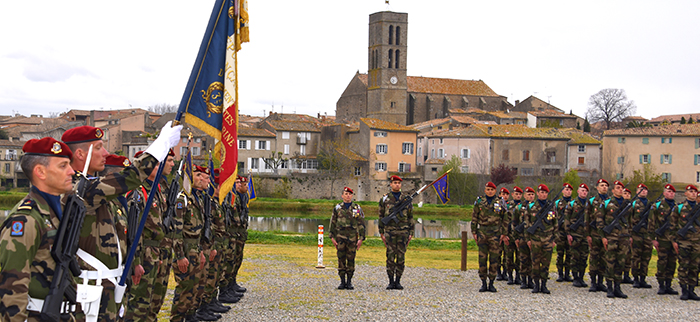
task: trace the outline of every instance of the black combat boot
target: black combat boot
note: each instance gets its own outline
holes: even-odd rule
[[[233,296],[233,292],[231,287],[231,283],[225,287],[221,289],[219,294],[218,301],[222,303],[232,304],[240,301],[240,298],[238,297]]]
[[[666,291],[666,287],[665,280],[661,279],[658,280],[659,288],[659,289],[657,293],[658,295],[662,295],[667,294]]]
[[[589,288],[589,292],[597,292],[599,291],[598,286],[596,279],[597,274],[590,274],[591,282],[591,287]]]
[[[615,282],[614,285],[614,296],[618,298],[628,298],[628,296],[621,291],[621,286],[620,288],[621,282]]]
[[[564,281],[564,277],[563,268],[558,268],[558,277],[556,281],[557,282],[562,282]]]
[[[209,312],[204,307],[200,307],[199,310],[198,308],[194,317],[196,320],[203,321],[217,321],[218,319],[217,317]]]
[[[234,290],[235,291],[239,293],[244,293],[248,290],[246,288],[241,286],[236,282],[236,277],[235,279],[234,277],[232,286]]]
[[[512,270],[508,270],[510,271],[507,273],[508,277],[507,281],[507,285],[511,285],[515,284],[515,282],[513,278],[513,272]]]
[[[623,278],[621,282],[623,284],[633,284],[633,280],[630,278],[629,271],[625,271],[624,274]]]
[[[488,291],[491,292],[497,292],[497,291],[493,284],[494,282],[494,280],[492,279],[489,280]]]
[[[209,305],[212,311],[218,313],[224,313],[228,312],[231,308],[227,306],[225,306],[218,301],[219,300],[215,298],[211,301],[210,301]]]
[[[186,316],[185,317],[185,322],[198,322],[199,320],[195,318],[195,315],[188,315]]]
[[[516,270],[515,273],[514,284],[520,284],[522,283],[521,278],[519,271],[520,270]]]
[[[699,296],[694,292],[695,288],[695,286],[691,286],[689,285],[688,287],[689,299],[696,301],[700,301],[700,296]]]
[[[386,288],[387,290],[391,290],[396,289],[396,285],[394,279],[394,275],[391,273],[386,273],[388,274],[389,282],[388,286]]]
[[[583,287],[582,284],[582,280],[579,273],[578,272],[574,272],[573,275],[573,281],[572,286],[573,286],[578,288]]]
[[[668,279],[667,281],[666,279],[666,294],[674,295],[678,295],[679,293],[673,289],[671,285],[672,285],[672,279]]]
[[[607,297],[610,298],[614,298],[615,296],[614,288],[613,286],[613,282],[611,281],[607,281]]]
[[[350,290],[354,290],[354,286],[352,284],[352,279],[354,272],[348,272],[347,275],[347,283],[345,284],[346,288],[346,289]]]
[[[523,277],[520,284],[520,289],[528,289],[527,278],[525,277]]]
[[[487,284],[486,279],[481,279],[482,283],[482,285],[480,289],[479,288],[479,292],[484,292],[488,291],[488,287]]]
[[[402,290],[405,288],[400,284],[401,276],[399,275],[397,275],[395,281],[395,289]]]
[[[633,288],[641,288],[640,283],[639,285],[639,280],[640,280],[639,276],[634,276],[633,284]]]
[[[584,271],[578,273],[578,277],[582,288],[588,287],[588,284],[585,283],[584,278],[585,272],[585,268]]]
[[[533,280],[532,277],[528,276],[527,279],[527,285],[528,289],[533,289],[535,286],[535,284],[533,284]]]
[[[535,279],[534,282],[534,286],[531,292],[532,293],[539,293],[540,291],[540,284],[538,279]]]
[[[608,289],[603,283],[604,278],[602,275],[598,275],[598,283],[597,287],[599,291],[606,292],[608,291]]]
[[[681,290],[681,294],[680,299],[686,301],[689,299],[689,295],[688,288],[686,285],[682,284],[680,284]]]
[[[496,279],[496,280],[501,281],[506,280],[504,272],[506,271],[500,267],[499,266],[498,273]]]
[[[647,276],[640,276],[640,282],[639,280],[640,288],[648,288],[646,289],[653,287],[645,281],[646,277]]]
[[[547,285],[547,280],[542,280],[541,282],[540,293],[548,294],[552,293],[547,289],[546,283]]]
[[[566,268],[565,268],[564,281],[567,282],[573,282],[573,280],[570,274],[570,269]]]
[[[336,288],[340,290],[346,289],[346,279],[345,274],[346,273],[342,272],[340,273],[339,273],[341,284]]]

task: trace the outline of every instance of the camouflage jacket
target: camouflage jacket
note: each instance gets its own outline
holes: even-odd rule
[[[585,226],[586,236],[599,236],[598,231],[596,225],[596,217],[601,214],[599,210],[602,203],[609,198],[604,199],[599,193],[595,196],[589,198],[588,203],[589,201],[587,212],[586,210]]]
[[[564,212],[565,221],[563,226],[564,232],[569,235],[580,237],[585,237],[586,225],[585,219],[586,215],[586,210],[589,200],[588,198],[584,199],[586,204],[582,203],[580,198],[576,198],[567,203]],[[577,222],[581,216],[584,220],[575,232],[571,230],[571,226]]]
[[[172,247],[172,245],[164,244],[166,235],[163,228],[162,217],[167,209],[167,205],[164,192],[159,184],[156,190],[142,234],[139,240],[139,249],[142,248],[145,242],[150,241],[160,242],[159,246],[152,247]],[[130,208],[135,201],[138,205],[139,212],[142,213],[146,203],[147,199],[152,187],[150,181],[145,181],[142,186],[132,191],[131,193],[137,193],[136,198],[128,198]],[[134,266],[142,264],[142,256],[135,256],[133,264]],[[140,249],[137,254],[141,254]]]
[[[523,217],[526,223],[524,234],[526,240],[532,240],[546,242],[551,240],[557,230],[558,222],[557,212],[551,208],[542,221],[544,225],[544,230],[539,229],[533,234],[528,233],[527,229],[535,223],[538,215],[542,207],[537,199],[535,201],[529,204],[524,211]]]
[[[188,196],[181,191],[175,204],[175,210],[178,226],[176,229],[183,237],[174,240],[174,253],[177,260],[185,258],[190,250],[200,251],[200,242],[203,226],[202,208],[201,199]]]
[[[330,223],[329,234],[329,238],[335,238],[338,236],[342,236],[351,240],[355,240],[358,238],[365,241],[365,229],[364,214],[359,204],[351,203],[350,208],[344,208],[344,204],[343,201],[334,207]]]
[[[495,195],[489,204],[488,197],[482,196],[478,196],[474,204],[471,225],[471,230],[473,235],[482,234],[486,236],[501,235],[506,234],[508,222],[504,218],[506,214],[507,206],[502,204],[502,200]]]
[[[650,213],[647,219],[647,227],[641,227],[638,234],[632,230],[640,221],[646,206],[643,202],[639,200],[634,200],[632,208],[630,218],[630,233],[636,236],[641,236],[645,238],[653,239],[654,231],[648,228],[651,226],[652,216],[651,214],[652,210],[650,209]],[[653,201],[649,200],[646,202],[650,203]]]
[[[114,216],[114,220],[116,232],[120,243],[120,247],[122,251],[122,258],[126,258],[127,253],[128,251],[127,240],[128,220],[127,216],[128,212],[128,207],[126,210],[119,199],[111,199],[110,202],[110,211]]]
[[[44,299],[48,293],[56,264],[50,253],[60,222],[57,216],[45,200],[32,188],[29,194],[12,209],[0,229],[0,320],[5,321],[25,321],[28,315],[26,308],[28,301],[27,295],[40,299]]]
[[[385,226],[381,220],[381,219],[389,215],[392,208],[399,203],[401,199],[407,196],[402,191],[398,199],[395,198],[393,193],[389,192],[380,198],[379,203],[379,216],[378,227],[379,233],[383,235],[386,231],[390,232],[401,231],[407,231],[410,237],[414,235],[415,225],[412,212],[413,208],[412,204],[401,211],[402,214],[398,216],[398,223],[392,220]]]
[[[625,206],[627,201],[623,199],[620,203],[614,196],[605,201],[600,206],[599,214],[596,218],[596,226],[599,235],[605,238],[610,237],[630,237],[629,218],[629,212],[625,214],[623,219],[619,221],[619,225],[613,228],[610,234],[606,234],[603,229],[614,221],[615,214],[621,207]]]
[[[695,242],[700,241],[700,226],[697,219],[695,223],[692,223],[692,227],[695,229],[695,233],[691,228],[687,232],[685,238],[676,233],[685,226],[691,218],[691,211],[694,205],[690,205],[687,199],[684,202],[680,203],[672,213],[670,217],[671,224],[669,229],[666,232],[666,238],[674,242],[690,241]]]
[[[248,194],[244,194],[234,193],[235,198],[234,205],[234,213],[232,217],[232,226],[236,228],[240,228],[247,229],[248,227],[249,210],[248,206],[249,198]]]
[[[225,221],[225,215],[224,208],[219,203],[219,198],[215,197],[212,203],[212,208],[211,212],[212,216],[212,230],[214,238],[215,239],[213,245],[214,248],[219,249],[224,246],[223,243],[225,238],[229,238],[228,237],[227,227]]]
[[[676,208],[677,204],[674,203],[672,207],[665,199],[652,204],[652,216],[650,216],[649,221],[648,229],[654,233],[653,237],[660,241],[668,241],[668,231],[672,229],[670,226],[662,236],[657,235],[655,231],[663,226],[666,221],[669,220],[672,212]]]
[[[558,232],[564,233],[565,231],[563,227],[565,219],[565,210],[567,206],[571,201],[572,197],[567,200],[563,197],[554,201],[554,206],[553,206],[556,212],[558,220],[558,224],[557,228]]]
[[[506,212],[504,216],[504,220],[507,226],[508,235],[513,238],[516,239],[520,238],[520,234],[514,229],[521,223],[520,213],[521,214],[520,208],[521,209],[523,204],[522,200],[516,201],[517,200],[512,200],[507,203]]]

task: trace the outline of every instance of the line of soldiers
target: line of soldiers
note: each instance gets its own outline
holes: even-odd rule
[[[82,321],[155,321],[164,301],[171,268],[178,284],[171,314],[174,321],[213,321],[230,308],[220,303],[237,303],[247,290],[236,283],[236,276],[242,262],[248,222],[248,199],[246,179],[238,176],[234,190],[221,205],[204,192],[209,185],[210,169],[196,167],[192,197],[180,192],[176,203],[166,200],[172,186],[164,177],[158,183],[154,182],[160,164],[164,164],[163,175],[169,175],[174,164],[172,148],[179,143],[182,126],[172,126],[169,121],[162,129],[158,138],[132,161],[108,153],[104,146],[102,130],[91,126],[76,127],[65,132],[60,142],[50,137],[30,140],[24,144],[20,165],[32,184],[29,194],[12,209],[0,228],[0,316],[3,321],[43,321],[41,311],[46,297],[50,292],[57,260],[51,253],[66,209],[66,199],[77,190],[76,186],[81,179],[87,182],[84,194],[79,198],[84,202],[85,216],[82,226],[73,227],[79,236],[77,253],[71,257],[79,264],[80,275],[71,281],[78,304],[65,301],[61,306],[60,319]],[[136,255],[125,286],[118,285],[124,271],[127,249],[131,247],[139,220],[135,220],[143,210],[152,188],[156,190],[137,249]],[[168,210],[175,213],[171,222],[164,223]],[[211,230],[211,237],[205,231]]]
[[[695,292],[700,264],[700,208],[697,203],[698,188],[692,184],[685,187],[686,201],[675,203],[676,188],[670,184],[665,184],[663,193],[655,200],[648,199],[648,187],[642,183],[636,186],[636,196],[619,181],[615,181],[609,197],[609,182],[601,178],[596,185],[597,194],[590,196],[587,184],[577,186],[577,196],[572,198],[573,188],[568,182],[563,185],[560,199],[548,200],[549,188],[543,184],[539,185],[535,196],[535,190],[527,186],[524,191],[517,186],[513,188],[513,199],[508,201],[509,191],[504,187],[496,198],[496,185],[491,182],[486,184],[485,195],[477,198],[474,207],[471,230],[479,248],[479,275],[482,281],[480,292],[496,292],[493,280],[507,280],[509,285],[520,284],[520,289],[532,289],[533,293],[551,294],[546,285],[553,247],[557,247],[558,282],[571,281],[574,287],[588,287],[583,278],[588,263],[591,282],[590,292],[606,292],[609,298],[628,298],[621,290],[621,284],[633,284],[633,288],[652,288],[646,281],[653,246],[657,250],[658,256],[656,276],[659,284],[658,294],[679,294],[671,286],[677,263],[679,263],[678,276],[681,289],[681,300],[700,300]]]

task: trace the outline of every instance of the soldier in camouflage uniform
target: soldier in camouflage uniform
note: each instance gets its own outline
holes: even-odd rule
[[[85,311],[87,321],[96,319],[102,322],[116,321],[123,313],[123,307],[117,306],[122,300],[115,297],[121,292],[116,292],[116,285],[123,271],[123,261],[126,256],[126,250],[121,247],[109,201],[141,185],[151,173],[158,163],[166,159],[169,149],[179,142],[182,125],[172,127],[169,121],[163,128],[158,138],[146,149],[146,153],[135,159],[132,164],[121,172],[98,178],[86,191],[85,196],[86,215],[79,241],[79,249],[80,265],[83,270],[79,283],[84,279],[88,279],[91,283],[99,279],[103,289],[98,312]],[[108,154],[102,140],[104,134],[101,129],[89,126],[82,126],[68,130],[63,134],[62,139],[74,153],[71,162],[71,167],[76,171],[81,171],[87,160],[87,154],[92,144],[93,150],[87,175],[94,174],[104,170],[105,159]],[[79,177],[74,175],[74,185]]]
[[[344,186],[342,196],[342,202],[338,204],[334,207],[332,217],[330,223],[329,236],[337,250],[338,264],[338,272],[341,282],[337,289],[353,289],[352,280],[355,269],[355,256],[362,243],[365,239],[365,229],[364,214],[360,206],[352,202],[354,193],[352,189]]]
[[[573,191],[573,187],[568,183],[563,183],[562,198],[555,201],[554,208],[556,212],[558,220],[559,220],[557,230],[555,234],[555,241],[557,252],[556,266],[558,270],[558,278],[555,282],[568,282],[572,281],[570,274],[570,268],[569,263],[571,255],[569,245],[567,241],[567,237],[566,232],[563,226],[565,219],[564,211],[568,203],[570,203]]]
[[[507,280],[508,275],[506,271],[507,265],[507,259],[506,257],[507,249],[510,245],[510,242],[507,246],[505,243],[501,243],[500,247],[499,256],[499,263],[496,280],[499,281]],[[508,201],[510,193],[507,188],[504,187],[499,190],[498,196],[500,200],[499,204],[501,204],[505,210],[504,216],[504,220],[506,220],[507,214],[507,209]],[[506,230],[504,234],[508,235],[508,223],[506,223]]]
[[[508,237],[505,234],[507,230],[507,223],[504,219],[506,208],[501,199],[496,197],[496,185],[492,182],[488,182],[485,187],[485,196],[478,196],[474,204],[471,226],[471,231],[479,249],[479,276],[482,282],[479,292],[498,292],[493,284],[496,277],[499,260],[500,243],[509,243]],[[486,280],[487,276],[489,279],[488,287]]]
[[[518,249],[515,241],[519,238],[518,234],[514,231],[514,227],[519,223],[519,218],[515,218],[514,213],[514,208],[520,205],[523,193],[522,189],[516,186],[513,189],[513,200],[509,201],[506,206],[506,213],[504,219],[506,222],[508,230],[507,234],[509,242],[506,246],[506,251],[505,255],[506,259],[506,267],[508,279],[507,285],[519,284],[521,283],[519,266],[520,264]],[[514,279],[513,272],[515,270],[515,277]]]
[[[539,184],[537,194],[537,200],[529,205],[524,212],[523,216],[526,223],[524,233],[527,244],[530,249],[532,261],[532,276],[534,280],[534,287],[531,293],[538,293],[551,294],[546,285],[549,277],[549,270],[553,249],[554,235],[557,229],[558,223],[556,211],[552,208],[546,213],[542,220],[544,229],[538,229],[532,234],[528,233],[528,228],[535,224],[539,214],[549,201],[547,199],[549,192],[549,188],[544,184]]]
[[[678,272],[678,276],[682,291],[680,300],[690,300],[700,301],[700,298],[694,291],[698,281],[698,267],[700,264],[700,224],[698,219],[691,223],[692,216],[698,212],[696,208],[698,191],[697,187],[691,184],[686,187],[685,195],[687,199],[676,207],[678,209],[673,211],[670,217],[671,223],[671,227],[666,234],[667,238],[672,241],[673,248],[678,254],[679,267]],[[685,237],[679,235],[678,231],[684,228],[687,225],[692,225],[694,229],[688,229]]]
[[[585,287],[589,286],[583,280],[587,264],[587,260],[589,251],[588,244],[585,238],[585,225],[586,210],[588,206],[588,200],[587,198],[589,190],[588,186],[584,183],[579,185],[577,192],[577,198],[567,203],[564,212],[565,219],[563,229],[567,237],[567,241],[569,248],[570,254],[568,258],[568,265],[573,273],[573,287]],[[571,227],[578,222],[577,226]]]
[[[163,223],[163,217],[167,210],[167,187],[162,184],[157,184],[153,200],[139,243],[139,247],[133,263],[133,272],[132,279],[134,283],[128,295],[128,304],[125,316],[125,321],[155,321],[165,298],[171,265],[173,241],[171,237],[167,236]],[[157,166],[145,181],[141,187],[131,191],[127,197],[129,201],[129,207],[135,207],[142,213],[149,194],[154,187],[154,181],[157,170]],[[174,155],[169,154],[166,159],[162,175],[167,176],[171,171],[174,164]],[[139,157],[142,152],[137,152],[134,157]]]
[[[406,196],[401,193],[402,179],[395,175],[390,177],[390,183],[391,191],[383,196],[379,202],[379,216],[378,229],[386,249],[386,265],[389,282],[387,289],[404,289],[400,282],[405,266],[405,255],[407,246],[414,235],[415,227],[412,211],[412,205],[408,205],[397,217],[399,222],[391,221],[386,225],[380,220],[386,216],[390,216],[392,208],[400,203],[401,199]]]
[[[237,303],[240,299],[240,297],[234,296],[230,287],[233,283],[228,282],[233,279],[234,262],[235,258],[234,249],[236,245],[235,239],[237,235],[235,231],[236,227],[233,221],[240,218],[234,207],[236,190],[240,182],[239,177],[236,177],[233,189],[225,198],[224,207],[226,226],[226,238],[224,242],[225,246],[222,259],[222,274],[219,283],[219,288],[220,290],[218,300],[222,303]]]
[[[591,286],[588,292],[599,292],[597,291],[607,292],[607,289],[603,282],[603,274],[605,270],[604,254],[605,250],[602,243],[602,239],[596,227],[596,216],[603,213],[598,211],[602,203],[609,198],[607,194],[608,193],[609,183],[604,179],[599,179],[596,186],[597,194],[591,198],[589,195],[588,206],[586,213],[585,228],[590,251],[589,255],[589,273],[591,280]]]
[[[598,211],[600,215],[596,216],[596,226],[598,233],[602,238],[603,245],[605,249],[606,275],[605,273],[607,285],[607,298],[627,298],[628,296],[622,292],[620,285],[622,280],[622,272],[624,268],[626,255],[628,251],[629,241],[631,237],[629,231],[629,219],[620,220],[618,225],[614,227],[610,233],[605,233],[604,228],[611,224],[615,218],[617,212],[629,203],[623,196],[624,186],[620,181],[615,181],[613,185],[612,197],[601,204]],[[629,218],[629,214],[623,214],[624,218]]]
[[[249,210],[248,205],[249,201],[248,188],[248,177],[239,176],[237,181],[234,205],[234,215],[232,218],[232,225],[229,229],[229,233],[232,237],[231,242],[233,250],[232,271],[228,279],[226,294],[234,298],[240,298],[248,290],[244,287],[240,286],[237,282],[237,275],[242,264],[244,252],[244,247],[248,236],[247,227],[248,229]]]
[[[632,241],[630,240],[627,247],[627,251],[625,255],[625,259],[624,263],[623,272],[622,284],[633,284],[633,280],[630,276],[630,273],[632,265],[632,252],[631,254]],[[626,200],[631,200],[632,198],[631,189],[625,188],[623,192],[623,198]],[[632,212],[630,209],[629,214],[626,218],[631,218]],[[631,234],[632,226],[628,224],[628,228]]]
[[[515,207],[513,211],[513,216],[517,222],[514,222],[514,227],[522,225],[523,229],[521,233],[515,232],[517,238],[515,242],[518,249],[520,261],[520,266],[521,284],[520,289],[534,289],[534,284],[532,278],[532,269],[531,252],[524,235],[525,220],[524,216],[527,209],[531,206],[535,199],[535,193],[534,189],[530,187],[525,187],[525,201]]]
[[[665,231],[660,231],[661,234],[657,233],[655,235],[656,239],[651,242],[656,249],[658,254],[657,267],[657,272],[656,276],[659,284],[659,289],[657,294],[661,295],[665,294],[674,295],[679,295],[671,286],[676,269],[677,255]],[[656,203],[652,206],[653,214],[649,229],[653,231],[662,230],[670,228],[670,215],[676,206],[675,199],[675,187],[669,183],[664,186],[664,200]]]
[[[0,320],[16,322],[25,321],[39,321],[44,298],[48,295],[56,264],[50,252],[55,240],[60,221],[63,215],[59,197],[72,189],[72,176],[74,172],[70,166],[71,150],[65,145],[49,137],[41,139],[33,139],[26,142],[23,147],[24,154],[20,162],[23,172],[31,182],[32,186],[28,195],[12,209],[0,228]],[[62,320],[70,320],[71,312],[62,312]]]
[[[648,272],[648,267],[652,252],[652,242],[654,234],[653,230],[649,230],[650,215],[647,219],[647,225],[639,228],[639,233],[631,229],[632,241],[631,253],[632,261],[631,272],[634,277],[633,288],[652,288],[646,281],[646,277]],[[647,206],[651,201],[647,200],[648,194],[648,189],[645,184],[640,183],[637,187],[638,200],[634,200],[632,212],[630,219],[630,227],[634,227],[640,223],[643,213]]]

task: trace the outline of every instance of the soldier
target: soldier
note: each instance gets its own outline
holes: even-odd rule
[[[605,251],[607,294],[607,298],[627,298],[628,296],[622,292],[620,286],[622,279],[622,272],[624,268],[626,254],[630,238],[628,220],[620,220],[618,226],[614,227],[610,233],[605,233],[604,228],[612,223],[618,211],[626,206],[628,202],[624,199],[623,194],[625,187],[620,181],[615,181],[612,190],[613,197],[602,203],[598,212],[601,214],[596,216],[598,234],[602,237],[602,241]],[[625,218],[630,215],[624,214]]]
[[[59,196],[72,190],[72,176],[74,172],[70,166],[72,153],[68,146],[49,137],[40,139],[31,139],[23,145],[24,154],[20,162],[24,174],[28,177],[32,186],[28,195],[12,209],[0,228],[0,291],[0,318],[4,321],[39,321],[44,298],[48,295],[56,263],[50,253],[63,214]],[[65,311],[61,315],[63,321],[72,318],[70,312]]]
[[[496,280],[499,281],[507,280],[507,276],[506,270],[507,264],[506,253],[506,249],[510,246],[502,242],[500,246],[499,257],[499,267],[498,267]],[[506,212],[504,212],[504,220],[506,220],[507,214],[507,208],[510,191],[504,187],[499,190],[498,196],[500,200],[499,204],[503,207]],[[506,223],[506,231],[503,233],[507,235],[508,223]]]
[[[653,230],[649,229],[649,225],[650,217],[647,217],[647,226],[639,228],[639,232],[631,231],[632,239],[631,256],[632,260],[631,271],[634,277],[633,288],[652,288],[645,280],[647,275],[649,262],[652,254],[652,241],[654,237]],[[644,183],[640,183],[637,187],[638,200],[634,200],[630,223],[630,227],[635,227],[641,221],[643,213],[650,201],[647,199],[648,193],[648,188]]]
[[[530,187],[525,187],[525,201],[519,205],[517,205],[514,211],[514,216],[518,221],[517,225],[522,225],[523,228],[522,233],[516,232],[519,238],[515,241],[519,252],[520,264],[521,284],[520,289],[533,289],[534,287],[532,276],[532,265],[530,249],[525,238],[524,230],[525,224],[524,225],[525,219],[524,217],[526,209],[531,206],[535,198],[535,193],[534,189]]]
[[[390,187],[391,191],[383,196],[379,202],[379,218],[378,229],[386,249],[386,266],[389,283],[386,289],[404,289],[400,282],[405,266],[405,255],[407,246],[413,237],[415,229],[415,224],[412,213],[412,204],[410,204],[397,215],[398,222],[392,220],[386,225],[380,220],[386,216],[389,216],[392,209],[399,204],[405,195],[401,193],[402,179],[398,176],[394,175],[390,177]]]
[[[572,281],[570,274],[570,267],[568,263],[570,255],[569,245],[567,241],[567,236],[563,226],[565,218],[564,211],[567,204],[571,202],[571,198],[573,191],[573,187],[568,183],[563,183],[562,198],[555,201],[554,208],[557,214],[558,222],[557,232],[555,234],[555,241],[557,252],[556,264],[558,271],[558,278],[555,282],[568,282]]]
[[[622,284],[633,284],[633,281],[629,274],[631,269],[632,264],[631,247],[631,239],[628,244],[626,253],[624,254],[625,258],[623,272]],[[631,190],[629,188],[625,188],[623,192],[623,198],[626,200],[632,200]],[[627,217],[632,216],[632,210],[630,210]],[[631,225],[628,225],[628,230],[631,234]],[[631,222],[628,219],[627,223]]]
[[[228,280],[227,294],[231,297],[240,299],[247,290],[245,287],[240,286],[237,282],[237,275],[242,264],[244,253],[244,247],[248,236],[247,227],[248,229],[249,211],[248,178],[239,175],[236,186],[236,197],[234,206],[235,214],[232,219],[233,224],[229,231],[232,236],[233,259],[232,264],[232,272]]]
[[[222,303],[237,303],[242,295],[233,289],[235,287],[233,279],[234,264],[236,257],[235,249],[237,246],[237,239],[239,235],[238,231],[240,231],[239,226],[241,226],[243,221],[247,222],[247,217],[244,221],[241,217],[241,213],[235,207],[238,189],[241,182],[241,176],[236,176],[233,191],[227,195],[224,202],[226,214],[226,234],[228,243],[224,251],[223,261],[222,276],[219,286],[220,291],[218,300]]]
[[[698,281],[698,267],[700,264],[700,226],[697,219],[690,223],[691,218],[699,211],[696,208],[698,191],[697,187],[691,184],[686,187],[685,195],[687,199],[682,203],[678,205],[676,209],[670,216],[671,224],[671,228],[667,230],[666,237],[672,241],[673,248],[678,255],[679,267],[678,272],[678,276],[682,291],[681,300],[689,300],[700,301],[700,298],[694,291]],[[695,229],[688,229],[685,237],[678,235],[679,230],[683,229],[690,224]]]
[[[551,294],[546,285],[549,275],[549,269],[552,254],[554,237],[558,223],[555,210],[549,210],[542,220],[544,227],[543,229],[538,229],[531,235],[527,229],[535,223],[538,215],[548,202],[547,198],[550,191],[548,187],[544,184],[539,184],[537,194],[537,201],[532,203],[526,209],[523,216],[526,222],[524,234],[527,244],[530,249],[532,261],[532,274],[534,281],[534,287],[531,293],[538,293]]]
[[[505,233],[507,229],[504,219],[505,207],[500,199],[495,197],[496,191],[496,185],[492,182],[488,182],[485,187],[485,196],[480,196],[476,199],[473,210],[471,228],[473,235],[479,249],[479,276],[482,282],[479,292],[497,292],[493,284],[497,271],[499,260],[498,256],[500,248],[500,243],[510,243]],[[488,287],[486,281],[487,276],[489,279]]]
[[[653,216],[652,224],[649,230],[656,230],[655,239],[652,243],[658,254],[657,267],[657,272],[656,276],[659,284],[659,289],[657,294],[661,295],[665,294],[678,295],[678,292],[671,288],[672,281],[676,268],[677,255],[674,251],[672,245],[665,232],[670,226],[670,216],[676,206],[675,199],[675,187],[669,183],[664,186],[664,200],[657,202],[652,206]]]
[[[182,222],[182,227],[178,227],[182,235],[182,239],[175,241],[174,249],[176,264],[173,270],[177,285],[175,290],[171,312],[171,321],[198,321],[195,316],[198,305],[198,299],[202,296],[198,287],[203,274],[204,263],[206,262],[200,243],[203,225],[203,209],[201,192],[197,189],[203,189],[208,184],[208,180],[205,176],[205,170],[199,166],[195,166],[193,170],[192,195],[190,196],[183,192],[179,194],[176,204],[176,215]]]
[[[156,190],[140,240],[137,255],[134,259],[132,279],[134,283],[128,295],[128,304],[125,316],[125,321],[156,321],[166,293],[171,264],[173,242],[172,238],[168,238],[163,223],[163,217],[167,209],[167,192],[161,184],[153,184],[159,165],[157,165],[142,185],[138,188],[128,193],[129,207],[136,207],[142,213],[149,194],[155,186]],[[165,177],[170,173],[174,164],[174,154],[169,153],[166,159],[162,173]],[[136,159],[144,153],[140,151],[134,155]]]
[[[585,183],[581,183],[577,190],[577,198],[571,201],[567,204],[564,212],[565,220],[563,228],[567,236],[567,241],[569,245],[570,255],[568,258],[569,266],[573,273],[574,278],[573,287],[588,287],[583,278],[586,269],[589,250],[589,246],[585,238],[586,225],[585,220],[588,203],[587,195],[588,197],[589,188]],[[575,223],[577,225],[572,228]]]
[[[124,287],[119,287],[120,292],[116,292],[117,281],[121,278],[126,250],[122,249],[108,200],[124,194],[131,189],[137,188],[148,177],[159,162],[165,160],[169,150],[179,142],[182,125],[172,127],[169,121],[162,129],[158,138],[147,148],[145,153],[138,158],[121,172],[97,178],[96,183],[90,185],[85,193],[86,216],[79,240],[79,249],[80,265],[83,270],[80,279],[86,279],[93,283],[97,281],[104,287],[99,302],[99,312],[86,309],[85,314],[88,321],[114,322],[123,314],[117,304],[123,301],[118,296],[123,293]],[[71,166],[75,171],[82,170],[86,162],[90,146],[94,147],[86,175],[93,175],[104,170],[105,158],[109,154],[106,150],[102,138],[104,133],[101,129],[90,126],[80,126],[66,131],[61,138],[73,152]],[[74,185],[79,177],[74,174]],[[91,304],[90,309],[98,306]]]
[[[344,186],[341,198],[343,202],[338,204],[334,207],[330,224],[329,235],[333,244],[337,248],[338,266],[338,270],[341,282],[337,289],[353,289],[352,280],[355,269],[355,256],[365,238],[365,229],[364,214],[360,206],[352,202],[354,193],[352,189]]]
[[[523,193],[523,190],[516,185],[513,189],[513,200],[509,201],[506,206],[506,212],[504,220],[506,221],[508,231],[507,233],[509,242],[506,246],[506,266],[508,278],[507,285],[521,284],[519,264],[520,264],[518,249],[515,242],[519,238],[514,229],[519,222],[519,218],[516,218],[514,214],[514,208],[520,205]],[[515,271],[515,279],[513,276],[513,271]]]
[[[605,270],[604,254],[605,250],[602,243],[602,239],[596,227],[596,217],[599,213],[598,210],[603,202],[609,198],[607,194],[609,186],[609,182],[604,179],[599,179],[596,185],[597,195],[589,198],[588,207],[586,214],[586,235],[590,250],[589,263],[589,273],[591,280],[591,286],[588,292],[596,292],[598,291],[607,292],[607,288],[603,283],[603,274]]]

